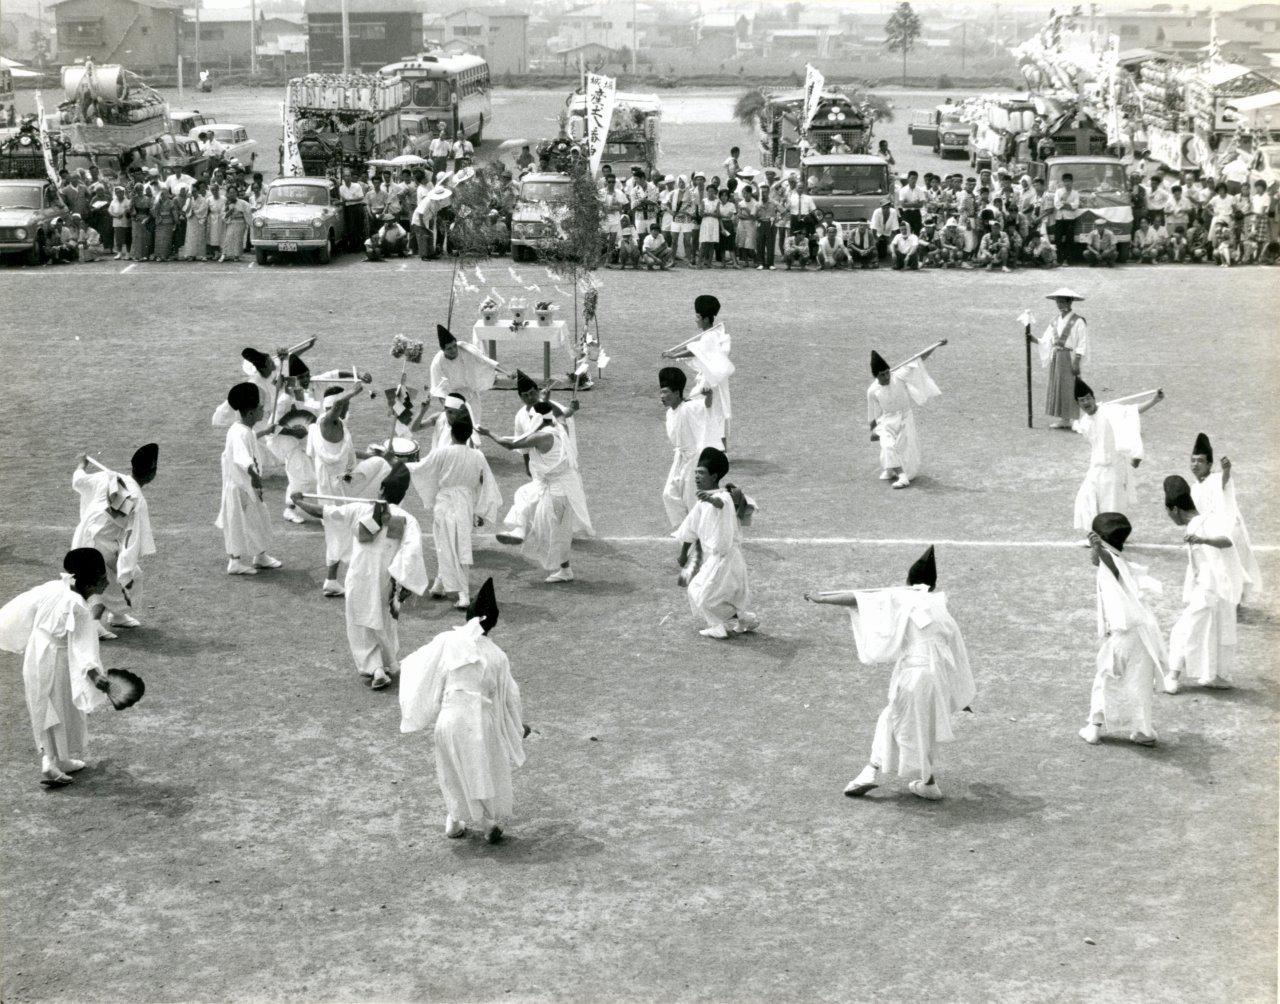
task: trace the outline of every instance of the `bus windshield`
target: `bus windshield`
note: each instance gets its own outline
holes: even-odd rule
[[[1069,173],[1073,175],[1074,188],[1082,192],[1091,193],[1121,193],[1127,190],[1126,176],[1123,165],[1116,163],[1068,163],[1052,165],[1049,173],[1048,188],[1052,191],[1061,185],[1063,175]]]
[[[872,195],[885,193],[888,189],[888,172],[886,166],[874,164],[837,164],[833,165],[811,165],[805,168],[810,192],[815,195]]]
[[[448,82],[444,80],[420,80],[413,83],[411,104],[418,107],[448,107],[450,103]]]

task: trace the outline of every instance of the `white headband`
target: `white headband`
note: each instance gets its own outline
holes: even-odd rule
[[[447,395],[444,399],[444,408],[456,409],[462,409],[466,407],[466,402],[463,398],[453,395]]]

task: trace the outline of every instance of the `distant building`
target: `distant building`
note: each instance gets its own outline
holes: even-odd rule
[[[493,6],[478,6],[457,9],[443,16],[439,22],[440,34],[438,40],[448,51],[458,50],[458,42],[465,43],[467,50],[485,58],[493,74],[526,74],[529,68],[528,14],[510,8]]]
[[[629,49],[633,46],[642,47],[647,43],[647,29],[662,20],[661,14],[647,3],[612,2],[584,5],[570,8],[560,16],[558,35],[547,44],[553,53],[592,44],[614,50]]]
[[[422,50],[423,36],[423,4],[418,0],[346,0],[350,43],[351,71],[370,71]],[[305,0],[304,7],[308,39],[310,65],[313,72],[341,72],[343,63],[342,24],[342,0]]]
[[[1098,18],[1100,28],[1118,36],[1121,50],[1142,47],[1160,49],[1168,47],[1171,32],[1183,37],[1192,34],[1203,39],[1200,44],[1208,43],[1210,19],[1207,11],[1159,6],[1154,8],[1108,12]]]
[[[248,11],[202,10],[199,31],[201,64],[206,68],[247,66],[250,62],[250,19]],[[293,44],[289,39],[306,32],[304,20],[281,17],[260,17],[257,23],[256,40],[259,54],[279,52]],[[287,42],[280,42],[283,35]]]
[[[549,53],[553,60],[558,62],[557,68],[564,73],[575,72],[580,65],[590,69],[604,69],[612,63],[625,68],[624,56],[621,49],[613,49],[594,43],[581,46],[573,46],[561,49],[550,48]]]
[[[149,72],[177,67],[183,18],[181,5],[164,0],[56,0],[50,6],[54,9],[56,24],[56,49],[55,62],[66,65],[91,59],[96,63],[119,64],[134,72]]]

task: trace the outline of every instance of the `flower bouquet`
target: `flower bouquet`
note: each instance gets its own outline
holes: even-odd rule
[[[513,331],[518,330],[526,326],[528,322],[524,319],[527,312],[527,301],[524,297],[510,299],[508,304],[510,308],[512,316],[511,327]]]
[[[552,323],[554,314],[559,310],[558,306],[550,301],[538,301],[535,309],[538,323],[545,325]]]
[[[487,296],[480,305],[479,309],[480,315],[485,324],[492,324],[496,316],[499,306],[497,302],[492,296]]]

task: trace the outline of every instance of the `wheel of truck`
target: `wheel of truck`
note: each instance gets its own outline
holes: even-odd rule
[[[320,264],[327,264],[331,261],[334,241],[332,232],[330,233],[326,242],[317,252],[317,262]]]
[[[256,264],[263,266],[269,263],[269,253],[266,248],[256,247],[254,250]]]
[[[37,232],[32,246],[26,254],[25,263],[32,266],[38,266],[43,263],[45,256],[45,243],[43,233]]]
[[[477,125],[472,141],[477,146],[481,143],[483,135],[484,125],[485,124],[483,114],[479,119]]]

